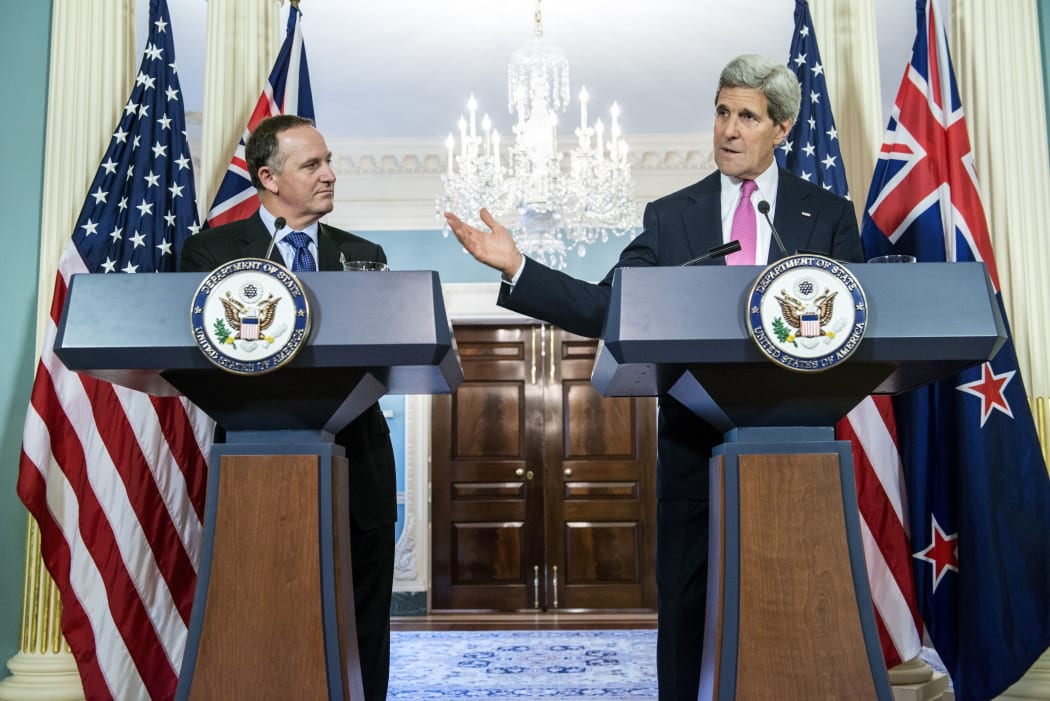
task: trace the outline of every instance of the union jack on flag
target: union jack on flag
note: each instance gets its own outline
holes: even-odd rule
[[[913,558],[920,609],[931,640],[947,668],[959,701],[979,701],[997,696],[1019,679],[1050,644],[1050,484],[1007,324],[1007,341],[991,361],[896,399],[896,404],[910,509]],[[974,161],[941,17],[935,0],[917,2],[918,25],[911,58],[900,87],[870,189],[861,233],[869,254],[908,253],[923,261],[982,261],[986,266],[1005,322],[995,260],[979,190]]]
[[[895,418],[890,397],[873,396],[866,398],[836,425],[836,437],[851,441],[863,547],[881,647],[886,665],[891,668],[916,657],[921,651],[920,622],[913,582],[909,540]],[[807,2],[796,0],[795,27],[788,63],[800,81],[802,100],[799,118],[776,155],[780,166],[845,198],[848,188],[822,62]]]
[[[39,526],[41,556],[59,590],[62,604],[61,627],[77,664],[86,699],[166,699],[173,698],[187,636],[200,551],[206,477],[205,458],[212,439],[213,423],[184,398],[157,398],[69,371],[52,350],[71,275],[78,273],[133,274],[172,271],[182,242],[197,229],[193,174],[186,136],[182,95],[176,71],[170,16],[164,0],[150,0],[149,36],[135,83],[76,222],[71,241],[60,258],[52,304],[25,424],[17,492]]]
[[[210,228],[249,217],[258,209],[260,203],[256,191],[251,182],[245,159],[245,144],[250,134],[262,119],[279,114],[294,114],[314,120],[314,111],[305,49],[301,28],[301,13],[296,3],[289,8],[286,36],[262,93],[248,121],[247,127],[238,145],[206,219],[204,228]]]

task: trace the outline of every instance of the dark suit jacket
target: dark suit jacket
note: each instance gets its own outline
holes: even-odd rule
[[[650,203],[644,213],[643,232],[624,248],[616,267],[679,265],[722,243],[720,176],[717,171],[697,183]],[[851,263],[864,261],[853,204],[780,169],[774,224],[789,254],[799,249],[825,254]],[[551,323],[573,333],[595,338],[601,335],[608,310],[614,268],[598,285],[584,282],[528,259],[516,286],[502,285],[498,301],[501,306]],[[659,498],[704,498],[708,491],[706,467],[711,448],[722,441],[721,435],[672,398],[660,397],[657,490]],[[770,242],[769,263],[783,257],[775,243]],[[702,264],[725,265],[724,258]],[[697,310],[704,308],[698,300]]]
[[[349,459],[350,503],[351,516],[355,527],[366,530],[396,522],[396,481],[394,461],[388,426],[378,404],[374,404],[335,436],[335,442],[345,448]],[[208,272],[238,257],[265,257],[271,237],[257,212],[251,217],[203,232],[188,238],[180,255],[179,271]],[[358,236],[321,224],[318,233],[318,266],[320,270],[343,270],[338,255],[343,252],[347,260],[369,260],[387,262],[382,247]],[[284,265],[280,252],[275,246],[269,258]]]

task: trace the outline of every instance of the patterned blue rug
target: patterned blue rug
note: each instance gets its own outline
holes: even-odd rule
[[[392,632],[389,699],[424,701],[430,699],[552,699],[591,698],[653,701],[657,698],[655,630],[607,630],[557,631],[492,631]]]

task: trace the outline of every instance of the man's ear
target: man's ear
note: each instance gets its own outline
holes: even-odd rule
[[[257,172],[257,177],[264,188],[268,191],[274,194],[278,194],[278,186],[276,180],[277,173],[275,173],[273,169],[267,166],[261,166]]]
[[[779,145],[786,137],[790,131],[793,124],[794,119],[789,119],[777,124],[777,127],[775,141],[775,145]]]

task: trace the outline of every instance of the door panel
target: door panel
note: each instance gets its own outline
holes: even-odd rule
[[[603,398],[592,388],[589,378],[597,343],[545,326],[499,328],[463,326],[455,332],[466,379],[454,395],[434,396],[432,490],[433,609],[479,610],[655,608],[655,402],[651,399]]]

